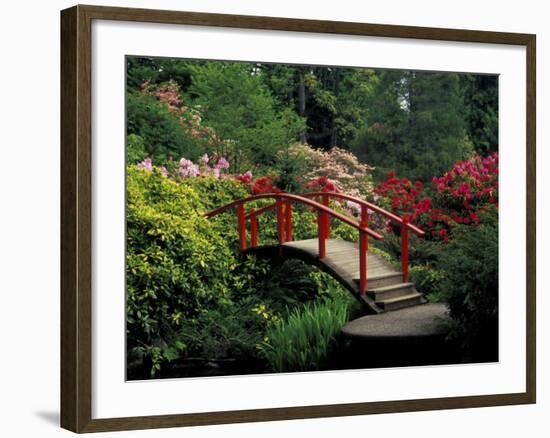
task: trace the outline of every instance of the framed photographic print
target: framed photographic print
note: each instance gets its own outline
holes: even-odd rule
[[[535,35],[525,34],[88,6],[76,6],[61,12],[61,427],[77,432],[137,429],[535,403]]]

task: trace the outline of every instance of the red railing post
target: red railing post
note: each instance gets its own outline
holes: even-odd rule
[[[359,233],[360,245],[360,258],[359,262],[360,264],[359,268],[360,274],[359,291],[360,295],[364,295],[367,290],[367,269],[368,247],[368,234],[362,230],[368,228],[368,210],[366,206],[362,204],[361,209],[361,216],[360,225],[362,229]]]
[[[285,240],[284,231],[285,233],[284,226],[284,219],[283,204],[283,200],[279,195],[276,199],[277,225],[278,236],[279,244],[283,244]]]
[[[329,215],[325,213],[323,216],[325,222],[324,226],[325,230],[325,236],[328,240],[330,237],[330,219]],[[322,204],[327,207],[329,207],[329,196],[327,195],[323,195],[322,198]]]
[[[292,208],[291,201],[287,200],[285,204],[285,241],[290,242],[288,241],[292,241]]]
[[[247,245],[246,234],[245,218],[244,209],[244,203],[240,203],[237,207],[238,228],[239,232],[240,250],[242,251],[246,250]]]
[[[408,282],[408,247],[409,243],[408,232],[408,219],[405,215],[402,220],[401,233],[401,260],[403,276],[403,282]]]
[[[251,247],[253,248],[257,247],[258,241],[258,232],[257,219],[256,212],[254,208],[251,208],[250,212],[251,234]]]
[[[326,222],[324,216],[324,212],[318,211],[317,221],[318,223],[318,232],[319,246],[318,244],[319,259],[323,259],[326,255],[326,229],[325,231]]]

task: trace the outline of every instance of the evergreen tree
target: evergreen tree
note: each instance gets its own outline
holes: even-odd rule
[[[400,175],[423,180],[427,180],[449,168],[451,164],[470,152],[471,147],[466,140],[464,100],[458,74],[403,71],[389,71],[379,71],[379,79],[368,105],[369,109],[365,127],[353,145],[353,149],[359,157],[376,167],[378,176],[390,170],[394,170]]]
[[[266,64],[261,66],[265,81],[272,91],[281,101],[285,102],[306,120],[306,126],[300,137],[301,142],[325,149],[329,149],[337,145],[346,147],[357,134],[363,123],[366,110],[366,99],[371,91],[375,76],[372,70],[359,68],[308,66],[298,66],[274,64]]]
[[[481,75],[465,74],[461,76],[461,83],[464,90],[465,100],[465,105],[467,109],[466,118],[466,124],[468,135],[476,151],[483,155],[487,155],[498,150],[498,76],[494,75]]]
[[[202,114],[204,124],[211,127],[225,141],[225,149],[221,153],[230,158],[235,173],[251,165],[273,165],[278,152],[297,140],[299,132],[303,129],[303,122],[294,111],[279,104],[264,83],[261,70],[256,65],[232,62],[209,62],[198,65],[193,65],[190,69],[192,76],[192,82],[188,89],[188,99]]]

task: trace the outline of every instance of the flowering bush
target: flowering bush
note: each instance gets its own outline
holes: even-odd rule
[[[223,156],[217,159],[209,157],[208,154],[204,154],[201,158],[199,163],[195,163],[187,158],[181,158],[178,165],[159,166],[159,171],[165,176],[173,178],[177,176],[183,178],[187,178],[201,176],[212,176],[216,178],[227,176],[221,173],[230,167],[229,163]],[[153,164],[151,158],[148,157],[136,165],[139,168],[144,169],[149,171],[153,171]],[[172,168],[170,171],[168,167]]]
[[[498,208],[498,154],[494,153],[484,158],[477,155],[470,159],[455,163],[452,169],[440,177],[433,178],[431,187],[425,187],[421,181],[412,182],[407,178],[397,178],[394,172],[389,173],[386,179],[373,190],[392,211],[424,227],[431,239],[448,241],[449,231],[453,224],[473,224],[478,223],[480,213],[487,209],[488,205],[493,204]]]
[[[315,192],[317,191],[328,192],[339,192],[339,191],[334,181],[331,180],[325,176],[320,176],[313,179],[305,184],[305,188]]]
[[[244,184],[250,184],[253,176],[251,171],[248,171],[244,173],[236,176],[235,179],[243,183]]]
[[[273,179],[268,176],[263,176],[258,178],[252,183],[251,188],[251,192],[254,194],[277,193],[282,192],[274,183]]]
[[[222,150],[226,147],[228,142],[220,138],[213,128],[204,125],[202,115],[198,108],[189,105],[185,105],[181,96],[180,86],[174,81],[170,81],[153,87],[149,82],[144,82],[141,87],[141,93],[145,95],[153,96],[160,102],[166,105],[167,109],[175,116],[178,122],[188,136],[194,140],[199,142],[203,149],[220,154]]]
[[[296,159],[302,159],[306,162],[307,170],[303,176],[305,180],[315,180],[320,177],[327,178],[334,186],[336,191],[344,192],[352,196],[365,197],[371,194],[372,188],[372,182],[371,173],[374,168],[366,164],[360,163],[354,154],[346,150],[336,147],[326,152],[307,145],[299,144],[295,144],[289,148],[288,153]]]
[[[474,209],[479,205],[488,203],[498,205],[498,155],[496,152],[484,158],[478,155],[469,160],[461,161],[454,164],[453,169],[445,173],[441,178],[434,177],[432,182],[438,198],[441,204],[450,209],[458,210],[465,209],[470,211]]]
[[[186,347],[173,338],[184,320],[195,318],[206,310],[222,305],[228,297],[234,281],[232,274],[236,267],[237,261],[226,240],[205,217],[197,212],[205,209],[202,199],[193,188],[164,177],[154,170],[148,160],[144,166],[128,166],[127,171],[127,254],[126,258],[128,351],[130,357],[148,358],[151,376],[159,371],[162,364],[186,354]],[[202,181],[218,181],[211,178]]]

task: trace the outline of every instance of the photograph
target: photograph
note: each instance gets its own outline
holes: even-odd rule
[[[140,380],[450,365],[499,362],[499,75],[476,73],[195,59],[126,55],[125,129],[126,165],[126,263],[126,380]]]

